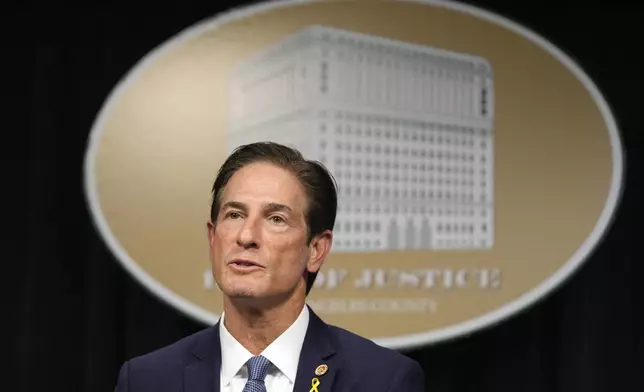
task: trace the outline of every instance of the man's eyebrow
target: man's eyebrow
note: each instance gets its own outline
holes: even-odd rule
[[[270,212],[279,211],[284,211],[290,212],[294,211],[288,206],[283,204],[275,203],[269,203],[265,208],[266,211]]]
[[[232,208],[243,210],[247,209],[246,208],[245,204],[242,203],[237,201],[229,201],[223,204],[222,203],[221,209]]]
[[[292,208],[286,205],[278,203],[268,203],[263,209],[267,212],[271,212],[282,211],[293,212]],[[236,201],[229,201],[221,205],[221,209],[232,208],[242,210],[246,210],[247,206],[243,203]]]

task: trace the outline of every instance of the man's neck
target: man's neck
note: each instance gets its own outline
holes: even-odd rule
[[[231,335],[243,346],[254,355],[258,355],[279,336],[294,323],[305,305],[305,300],[290,299],[282,304],[268,308],[257,306],[245,300],[224,299],[224,325]]]

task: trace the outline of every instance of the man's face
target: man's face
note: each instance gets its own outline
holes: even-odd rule
[[[255,163],[246,166],[236,172],[225,187],[221,198],[217,221],[209,223],[209,245],[214,279],[226,297],[275,298],[288,297],[297,289],[304,291],[306,285],[303,275],[305,270],[318,271],[330,247],[330,232],[320,240],[314,240],[310,247],[307,243],[307,223],[305,217],[307,199],[304,190],[296,177],[286,170],[268,163]]]

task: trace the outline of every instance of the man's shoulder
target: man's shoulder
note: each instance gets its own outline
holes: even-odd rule
[[[342,358],[340,363],[342,367],[348,371],[350,383],[359,383],[371,390],[380,390],[395,391],[399,390],[412,391],[422,391],[425,387],[425,378],[423,370],[418,362],[396,350],[381,346],[370,340],[340,327],[329,325],[329,330],[335,342],[336,348]],[[369,380],[365,385],[365,380]]]
[[[403,354],[395,350],[378,345],[373,341],[359,335],[344,328],[332,325],[327,325],[330,331],[337,343],[337,346],[341,348],[343,356],[350,357],[358,357],[362,360],[372,363],[381,363],[391,365],[398,364],[402,366],[416,366],[417,362]]]
[[[208,327],[184,337],[174,342],[144,354],[134,357],[129,360],[130,366],[134,366],[140,368],[152,368],[156,369],[163,368],[170,366],[184,365],[188,362],[194,359],[194,351],[198,346],[200,341],[211,338],[214,333],[214,327]]]
[[[136,356],[126,361],[120,368],[117,382],[116,391],[163,391],[178,390],[182,388],[182,377],[187,366],[199,360],[197,358],[213,354],[199,347],[206,347],[216,337],[216,330],[211,327],[191,334],[165,346],[142,355]]]

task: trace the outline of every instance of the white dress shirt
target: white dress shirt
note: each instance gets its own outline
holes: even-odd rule
[[[297,372],[300,354],[307,329],[309,320],[309,312],[306,304],[295,322],[264,350],[261,354],[271,362],[265,380],[267,392],[292,392]],[[220,325],[220,341],[222,358],[220,376],[220,392],[242,392],[248,378],[248,371],[245,364],[253,355],[232,336],[224,326],[224,314],[222,313]]]

